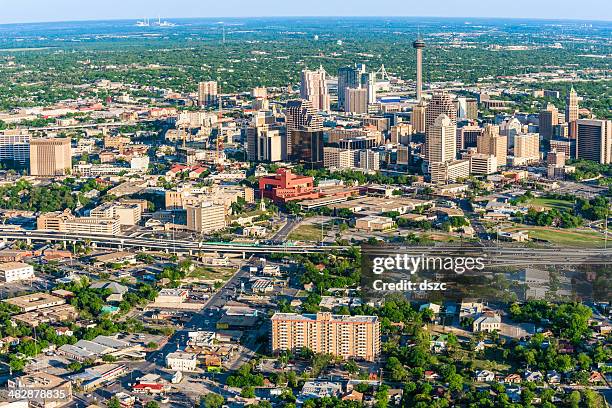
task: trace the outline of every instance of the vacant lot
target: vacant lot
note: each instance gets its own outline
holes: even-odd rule
[[[312,241],[319,242],[321,239],[321,224],[303,224],[299,226],[289,234],[288,239],[292,241]]]
[[[513,231],[524,230],[528,231],[530,239],[537,239],[546,241],[554,244],[581,247],[604,247],[604,239],[602,235],[595,232],[575,229],[558,229],[547,227],[523,226],[525,227],[517,227],[508,229],[508,231]]]

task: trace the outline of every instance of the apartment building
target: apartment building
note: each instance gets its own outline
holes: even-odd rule
[[[470,160],[454,160],[456,161],[442,162],[434,162],[430,164],[431,183],[442,183],[455,182],[461,178],[467,178],[470,173]]]
[[[372,170],[376,171],[380,169],[381,156],[379,152],[368,150],[360,150],[359,153],[359,168],[367,170]]]
[[[0,282],[10,283],[24,280],[28,280],[34,278],[34,271],[33,266],[26,263],[20,262],[8,262],[6,263],[0,263]]]
[[[226,222],[225,218],[226,212],[224,205],[213,204],[212,202],[200,202],[186,207],[187,223],[187,228],[192,231],[204,234],[209,234],[224,229],[226,226]]]
[[[539,134],[532,133],[530,134],[516,135],[514,138],[514,154],[513,165],[516,166],[540,162],[540,154],[539,150],[540,146],[539,138]]]
[[[108,202],[100,205],[91,210],[90,215],[91,217],[112,219],[110,218],[118,218],[120,225],[129,226],[133,226],[138,224],[142,217],[142,209],[139,204],[131,203],[120,203]]]
[[[201,106],[213,106],[217,104],[218,96],[218,85],[217,81],[203,81],[198,84],[198,104]]]
[[[477,175],[487,175],[492,174],[497,172],[497,160],[495,156],[491,155],[481,154],[477,153],[470,156],[470,173]]]
[[[63,232],[84,234],[95,233],[111,235],[118,235],[120,232],[120,223],[119,218],[76,217],[72,214],[68,208],[62,212],[51,212],[41,214],[37,219],[37,229]]]
[[[124,146],[131,143],[131,138],[124,136],[116,136],[106,135],[103,140],[104,148],[109,149],[115,149],[122,150]]]
[[[324,159],[324,168],[355,168],[358,160],[358,151],[355,150],[343,149],[335,147],[323,147]]]
[[[318,69],[313,71],[309,70],[303,70],[301,74],[300,95],[301,98],[310,102],[315,110],[329,112],[330,108],[330,97],[327,85],[327,74],[322,66]]]
[[[368,361],[374,361],[379,355],[381,350],[380,337],[380,323],[377,316],[358,316],[334,315],[328,312],[322,312],[315,314],[275,313],[271,320],[271,347],[273,352],[278,353],[284,351],[295,351],[306,348],[318,353],[332,354],[346,359],[353,358],[362,359]]]
[[[507,136],[500,135],[498,126],[488,125],[485,129],[483,134],[477,138],[477,149],[478,153],[493,155],[497,158],[498,166],[507,166],[507,152],[508,140]]]

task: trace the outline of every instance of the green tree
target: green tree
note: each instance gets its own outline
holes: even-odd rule
[[[241,396],[244,398],[254,398],[255,396],[255,390],[253,386],[246,386],[242,388],[241,392]]]
[[[120,402],[117,397],[112,397],[107,403],[107,408],[121,408],[121,406]]]
[[[580,392],[575,390],[570,393],[567,398],[567,404],[572,408],[579,408],[581,397]]]
[[[390,373],[390,378],[394,381],[403,381],[407,379],[408,375],[407,371],[397,357],[389,357],[387,362],[386,369]]]

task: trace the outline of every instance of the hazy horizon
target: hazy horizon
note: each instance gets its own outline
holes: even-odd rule
[[[596,19],[560,18],[516,17],[486,16],[408,16],[396,15],[392,16],[378,15],[365,16],[359,15],[318,16],[314,15],[309,16],[305,15],[251,16],[202,16],[178,17],[153,15],[131,18],[86,18],[80,19],[28,21],[12,22],[0,22],[0,25],[17,25],[40,24],[67,23],[108,22],[131,21],[135,22],[147,17],[150,21],[157,20],[158,16],[162,21],[206,20],[217,20],[221,23],[223,20],[254,19],[329,19],[337,18],[354,19],[416,19],[466,20],[470,19],[477,20],[493,20],[540,21],[544,22],[548,21],[561,22],[583,22],[612,23],[612,20]]]
[[[18,3],[4,4],[0,24],[14,24],[121,20],[136,20],[144,17],[155,18],[159,16],[165,19],[234,18],[291,18],[295,17],[310,18],[332,17],[415,18],[467,18],[587,21],[612,22],[612,5],[606,0],[582,0],[578,9],[575,2],[568,0],[542,0],[535,2],[531,0],[515,0],[509,8],[500,10],[499,3],[482,0],[461,0],[459,8],[456,0],[438,0],[426,3],[416,3],[397,0],[378,0],[375,6],[368,0],[352,0],[348,11],[345,2],[322,0],[310,0],[307,5],[274,0],[255,3],[238,0],[227,0],[218,3],[187,0],[181,2],[181,12],[177,13],[175,7],[168,7],[167,2],[159,0],[135,0],[131,1],[109,0],[102,2],[91,2],[84,8],[81,0],[57,0],[44,3],[40,0],[24,0]]]

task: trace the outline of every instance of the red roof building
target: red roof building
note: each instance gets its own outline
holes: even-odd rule
[[[136,393],[145,393],[154,394],[166,392],[168,388],[166,385],[158,383],[140,383],[136,384],[132,387],[132,391]]]
[[[282,203],[293,201],[319,198],[320,194],[314,190],[314,181],[312,177],[293,174],[289,169],[278,169],[275,175],[263,177],[259,180],[259,188],[262,193],[263,197],[268,198],[275,202]]]

